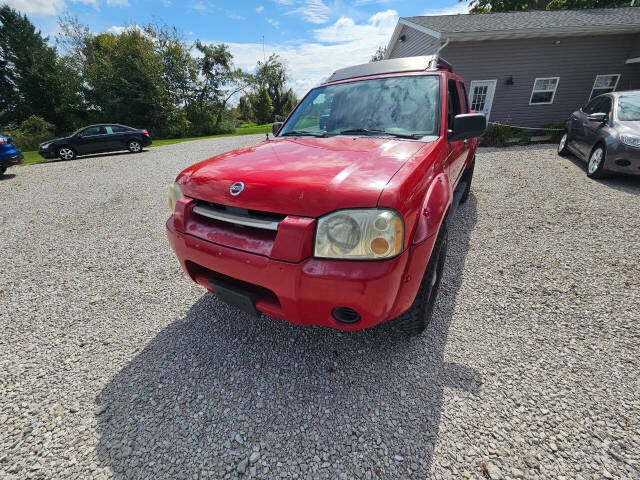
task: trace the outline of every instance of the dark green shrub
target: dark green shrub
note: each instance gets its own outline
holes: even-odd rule
[[[13,124],[8,126],[4,129],[4,133],[12,138],[14,142],[21,150],[27,151],[37,149],[39,144],[54,137],[54,126],[40,117],[33,115],[26,119],[18,126]]]

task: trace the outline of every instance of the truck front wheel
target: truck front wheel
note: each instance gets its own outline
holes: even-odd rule
[[[396,323],[399,328],[410,335],[418,335],[424,331],[431,319],[436,298],[438,293],[442,275],[446,258],[448,236],[445,221],[441,226],[425,273],[415,299],[413,303],[406,312],[396,319]]]

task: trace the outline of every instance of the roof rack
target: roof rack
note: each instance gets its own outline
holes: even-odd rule
[[[327,81],[327,83],[346,79],[380,74],[417,71],[436,70],[446,70],[452,73],[452,65],[438,55],[429,55],[427,56],[421,56],[407,57],[377,61],[348,67],[335,71]]]

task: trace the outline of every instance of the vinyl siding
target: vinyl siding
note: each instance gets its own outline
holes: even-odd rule
[[[405,41],[403,42],[398,40],[395,45],[389,58],[396,58],[414,56],[434,54],[440,45],[440,40],[436,38],[404,25],[398,37],[405,35]]]
[[[622,74],[616,90],[640,89],[640,65],[626,65],[625,61],[636,47],[637,34],[599,36],[528,39],[451,43],[442,50],[441,55],[453,65],[454,71],[463,77],[468,87],[472,80],[497,80],[490,120],[537,128],[553,121],[563,121],[575,110],[587,103],[597,74]],[[560,77],[553,104],[549,105],[528,105],[535,79],[540,77]],[[412,46],[412,55],[429,54],[432,47],[429,43],[422,51]],[[513,76],[513,85],[507,85],[506,80]],[[394,47],[392,57],[397,54]],[[411,38],[407,36],[407,44]]]

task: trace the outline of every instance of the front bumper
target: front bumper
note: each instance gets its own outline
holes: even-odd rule
[[[609,171],[626,174],[635,175],[640,175],[640,148],[633,147],[625,144],[620,141],[607,147],[605,169]]]
[[[38,152],[40,156],[47,159],[56,158],[56,153],[55,148],[51,148],[45,149],[43,149],[39,148]]]
[[[215,279],[240,283],[243,287],[254,288],[256,295],[255,307],[257,311],[301,325],[320,325],[345,330],[358,330],[370,327],[395,317],[407,309],[413,302],[435,240],[433,236],[392,259],[384,261],[348,261],[308,258],[298,263],[291,263],[223,246],[177,231],[172,216],[166,223],[168,239],[186,273],[195,281],[214,292],[209,280]],[[332,316],[333,308],[345,306],[354,309],[360,316],[360,320],[354,324],[341,323]]]

